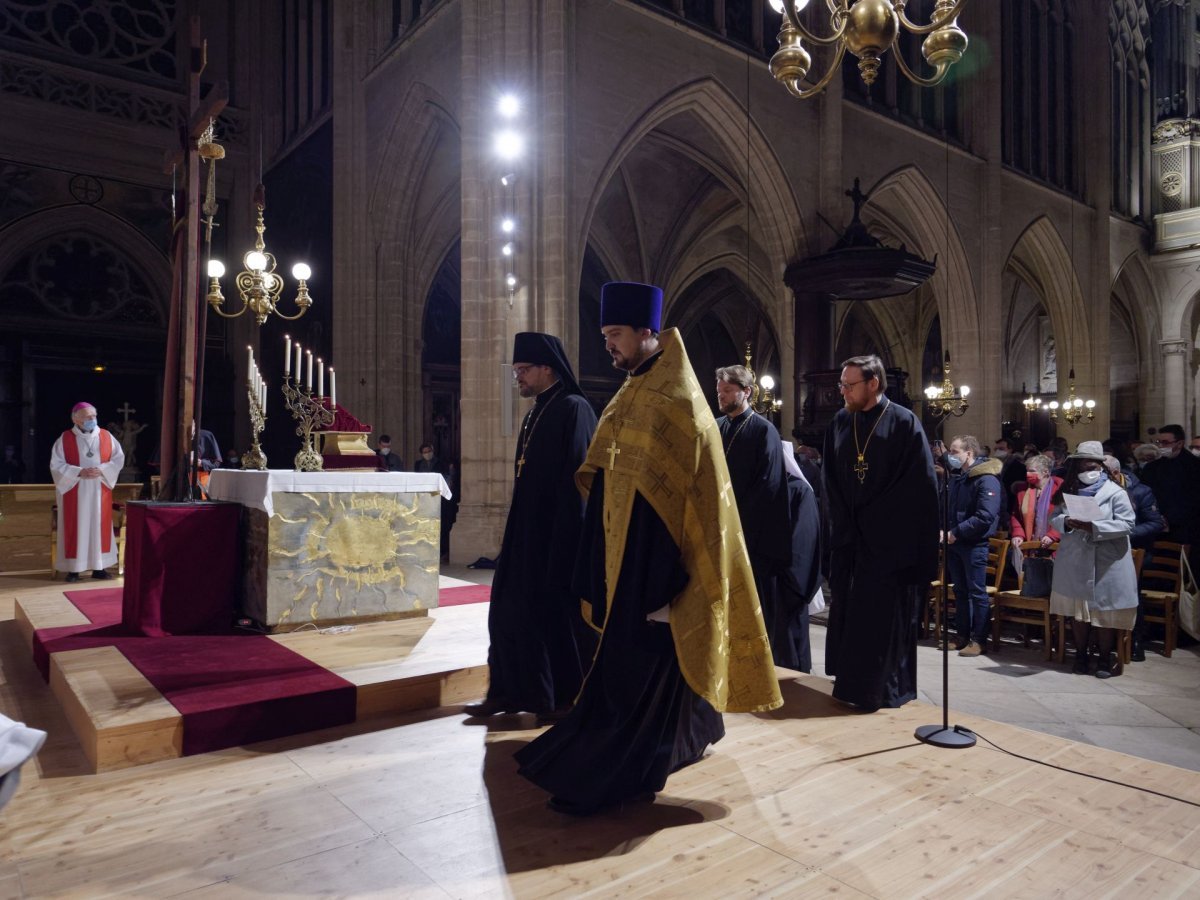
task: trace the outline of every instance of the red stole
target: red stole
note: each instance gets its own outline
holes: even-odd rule
[[[78,543],[78,484],[62,495],[64,540],[63,544],[65,559],[76,559]],[[113,532],[112,519],[112,490],[101,479],[101,522],[102,552],[111,552]],[[62,436],[63,457],[69,465],[80,467],[79,451],[74,430],[66,430]],[[112,453],[112,436],[106,429],[100,429],[99,449],[101,463],[110,462]]]

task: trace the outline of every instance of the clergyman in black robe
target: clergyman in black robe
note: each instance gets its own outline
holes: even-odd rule
[[[820,513],[816,494],[796,463],[789,447],[785,442],[784,461],[787,472],[787,492],[789,507],[790,560],[774,579],[773,589],[762,602],[766,627],[776,665],[804,672],[811,672],[812,662],[809,629],[809,605],[817,591],[821,580]]]
[[[575,700],[594,652],[596,636],[582,619],[578,595],[571,584],[583,515],[583,499],[575,483],[575,473],[585,457],[596,423],[596,415],[579,387],[557,337],[525,331],[514,336],[513,371],[522,397],[537,397],[521,425],[516,447],[513,495],[492,587],[489,615],[489,688],[485,701],[465,707],[467,715],[482,716],[525,710],[549,718],[564,714]]]
[[[927,441],[917,417],[885,396],[886,374],[877,355],[853,357],[843,363],[840,387],[845,405],[827,429],[824,448],[825,498],[829,508],[831,552],[829,579],[832,593],[826,642],[826,672],[835,678],[833,697],[867,710],[900,706],[917,696],[916,640],[919,605],[936,573],[938,530],[937,487]]]
[[[721,711],[758,711],[782,705],[747,559],[736,540],[737,516],[715,421],[706,406],[676,329],[658,335],[663,294],[653,286],[611,282],[602,290],[601,321],[609,352],[629,377],[604,412],[578,479],[589,495],[576,584],[588,619],[603,635],[578,702],[569,715],[516,754],[520,773],[550,793],[552,809],[580,815],[661,789],[670,773],[696,760],[724,734]]]
[[[765,612],[774,589],[774,580],[789,564],[791,556],[791,539],[788,509],[789,504],[781,438],[774,425],[751,408],[750,399],[754,390],[754,376],[745,366],[735,365],[716,369],[716,389],[722,417],[717,420],[747,550],[760,600]]]

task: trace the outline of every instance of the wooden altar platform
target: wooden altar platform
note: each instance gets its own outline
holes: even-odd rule
[[[356,719],[360,722],[389,714],[462,703],[482,696],[486,689],[486,603],[432,610],[428,616],[358,625],[346,633],[331,634],[310,630],[272,634],[270,638],[356,685]],[[115,647],[103,647],[52,654],[50,665],[50,685],[95,773],[182,756],[183,722],[181,715]],[[34,630],[86,623],[88,619],[64,596],[61,584],[24,592],[15,602],[14,616],[25,646],[32,652]]]

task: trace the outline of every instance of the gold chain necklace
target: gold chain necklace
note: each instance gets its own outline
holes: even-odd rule
[[[560,390],[555,396],[549,399],[540,411],[533,409],[528,413],[523,426],[520,453],[517,463],[517,471],[516,478],[520,479],[526,460],[526,450],[540,420],[545,414],[549,407],[564,393]],[[532,415],[537,411],[537,417]]]
[[[725,446],[724,451],[726,458],[738,436],[748,423],[755,415],[754,410],[749,410],[747,415],[734,431],[732,436],[729,441],[728,445]]]
[[[616,463],[616,457],[622,453],[618,443],[618,439],[625,423],[623,418],[618,418],[615,413],[618,402],[632,382],[631,398],[624,405],[632,407],[636,395],[640,389],[649,370],[639,376],[635,375],[633,371],[629,371],[617,393],[610,402],[610,406],[614,409],[611,426],[613,430],[609,447],[601,450],[609,456],[609,469],[615,471]],[[661,353],[661,348],[645,360],[638,367]]]
[[[853,432],[857,457],[853,469],[860,483],[864,483],[868,469],[868,465],[865,461],[865,453],[874,434],[876,429],[890,405],[890,398],[872,427],[864,444],[860,448],[858,439],[857,424],[857,413],[852,415]]]

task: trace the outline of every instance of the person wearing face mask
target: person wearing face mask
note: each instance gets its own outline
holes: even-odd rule
[[[118,562],[117,542],[114,536],[112,488],[116,485],[125,457],[119,442],[111,432],[97,426],[97,409],[90,403],[80,402],[73,407],[71,415],[73,426],[57,439],[52,449],[50,469],[57,496],[57,539],[55,569],[65,573],[67,582],[78,582],[82,572],[91,570],[93,579],[107,579],[113,577],[105,570]]]
[[[1200,546],[1200,460],[1184,450],[1184,431],[1179,425],[1171,424],[1160,427],[1153,438],[1160,457],[1147,464],[1141,473],[1141,479],[1153,492],[1159,508],[1167,524],[1167,530],[1159,539],[1192,545],[1193,555],[1191,559],[1195,568],[1197,551]]]
[[[379,470],[387,472],[392,471],[403,471],[403,463],[401,458],[391,450],[390,436],[387,434],[381,434],[377,445],[378,463]]]
[[[956,599],[956,626],[960,656],[973,657],[983,654],[989,630],[990,606],[986,582],[988,539],[996,532],[999,520],[1001,463],[995,459],[980,456],[980,444],[973,435],[960,435],[953,439],[943,461],[948,470],[949,514],[946,534],[948,578],[953,585]]]
[[[1023,542],[1039,541],[1044,548],[1059,540],[1061,534],[1050,525],[1051,500],[1062,484],[1062,478],[1050,475],[1051,461],[1047,456],[1037,455],[1026,461],[1027,470],[1024,483],[1017,485],[1016,495],[1008,522],[1013,546],[1012,558],[1015,569],[1020,572],[1024,558],[1019,548]]]
[[[433,444],[428,443],[423,443],[419,449],[419,458],[414,461],[412,472],[437,472],[444,475],[440,461],[434,452]]]
[[[1189,452],[1195,457],[1200,458],[1200,436],[1196,436],[1192,438],[1189,448]]]
[[[1076,649],[1073,671],[1078,674],[1089,674],[1089,644],[1094,635],[1099,653],[1095,675],[1102,679],[1122,675],[1123,666],[1114,652],[1119,630],[1132,630],[1136,620],[1138,589],[1130,542],[1137,518],[1127,492],[1105,474],[1103,446],[1097,441],[1083,441],[1068,459],[1064,482],[1055,499],[1051,526],[1062,533],[1054,567],[1050,604],[1050,613],[1068,618]],[[1087,520],[1068,515],[1064,498],[1069,494],[1093,499],[1099,511]]]

